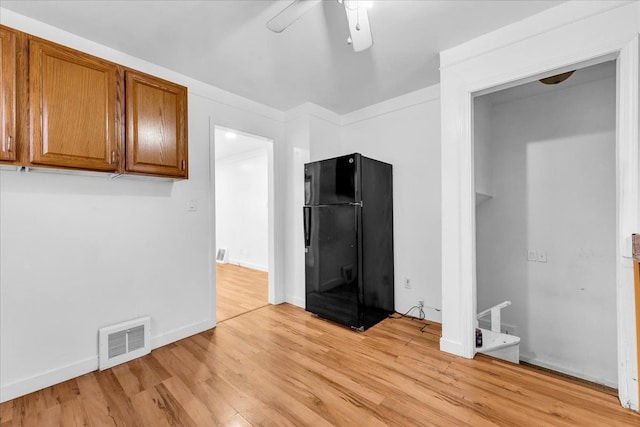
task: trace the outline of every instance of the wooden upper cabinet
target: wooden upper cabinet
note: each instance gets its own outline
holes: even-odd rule
[[[0,113],[0,161],[7,161],[11,162],[16,161],[17,144],[16,137],[16,78],[17,74],[16,61],[16,43],[17,35],[15,32],[0,26],[0,106],[2,109]]]
[[[103,171],[116,171],[120,170],[118,160],[122,134],[120,121],[121,111],[122,76],[116,64],[40,39],[30,39],[29,44],[29,97],[30,119],[30,160],[32,164],[76,168]]]
[[[179,85],[135,71],[127,70],[125,74],[126,110],[126,172],[184,178],[188,177],[187,132],[187,89]]]

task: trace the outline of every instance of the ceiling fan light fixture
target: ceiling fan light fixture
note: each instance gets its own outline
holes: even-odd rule
[[[363,51],[370,48],[373,44],[367,9],[372,7],[373,2],[361,0],[337,0],[339,4],[343,5],[347,18],[350,37],[347,39],[347,43],[352,46],[355,52]],[[272,31],[278,33],[282,32],[305,14],[315,6],[321,2],[321,0],[294,0],[267,22],[267,28]]]
[[[351,45],[356,53],[370,48],[373,44],[371,30],[367,11],[366,2],[358,0],[343,0],[344,7],[347,18],[351,41],[350,45]]]

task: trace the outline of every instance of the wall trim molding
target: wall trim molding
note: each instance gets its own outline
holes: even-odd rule
[[[619,7],[632,3],[632,0],[613,0],[607,1],[581,2],[577,3],[567,2],[541,12],[518,22],[513,23],[478,37],[455,47],[444,51],[440,53],[440,59],[441,71],[465,61],[479,57],[491,52],[523,41],[559,28],[594,16]]]
[[[244,267],[260,271],[267,272],[268,272],[268,266],[263,265],[254,263],[247,261],[235,258],[233,259],[229,259],[227,263],[232,264],[240,267]]]
[[[97,370],[98,368],[98,356],[95,355],[66,365],[53,369],[38,373],[34,375],[2,386],[0,389],[0,403],[34,392],[59,383],[78,377]],[[151,338],[151,342],[152,350],[171,343],[210,329],[216,326],[215,320],[208,319],[203,321],[172,330],[166,333]]]
[[[397,97],[386,100],[346,114],[341,117],[340,126],[348,126],[363,121],[371,119],[418,105],[429,102],[435,101],[440,99],[440,84],[435,84]]]
[[[301,297],[293,296],[288,296],[286,302],[301,308],[305,308],[305,299]]]
[[[216,327],[216,323],[215,319],[206,319],[199,322],[193,323],[182,327],[176,328],[162,334],[151,337],[151,344],[152,350],[180,340]]]
[[[289,122],[304,117],[311,116],[331,123],[335,125],[341,125],[341,115],[311,102],[306,102],[283,113],[283,122]]]
[[[29,377],[4,385],[0,389],[0,403],[31,393],[45,388],[83,375],[98,369],[98,358],[97,354],[91,357],[86,358],[70,364],[64,365],[58,368],[41,372]]]
[[[593,382],[599,384],[603,384],[609,387],[616,388],[617,384],[608,382],[602,378],[586,375],[582,372],[575,371],[559,365],[541,360],[535,357],[529,357],[521,354],[520,355],[520,360],[543,368],[548,369],[555,371],[578,378]]]

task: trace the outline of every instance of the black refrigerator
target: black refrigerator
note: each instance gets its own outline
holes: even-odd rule
[[[390,164],[367,158],[358,153],[305,164],[304,181],[305,188],[304,225],[305,251],[305,309],[321,317],[362,331],[372,326],[394,312],[393,202],[392,197],[392,168]]]

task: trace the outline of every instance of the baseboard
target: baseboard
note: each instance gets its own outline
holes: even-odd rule
[[[208,319],[203,321],[191,324],[184,327],[178,328],[157,336],[151,338],[151,348],[155,349],[180,340],[207,330],[214,328],[216,324],[215,320]]]
[[[604,385],[608,387],[618,388],[618,384],[615,382],[611,382],[604,379],[592,376],[569,369],[550,363],[540,360],[534,357],[530,357],[521,354],[519,359],[530,364],[542,367],[547,369],[595,383]]]
[[[261,265],[237,259],[229,259],[227,263],[231,264],[252,269],[261,271],[266,272],[268,272],[268,266]]]
[[[286,298],[286,302],[301,308],[305,308],[305,299],[301,297],[293,296],[287,296]]]
[[[80,376],[94,371],[98,369],[98,356],[96,355],[71,364],[43,372],[30,377],[7,384],[0,387],[0,403],[40,390],[45,388]],[[151,348],[155,349],[171,343],[210,329],[216,326],[215,320],[208,319],[206,320],[188,325],[151,338]]]
[[[27,378],[23,379],[4,385],[0,389],[0,403],[43,389],[52,385],[60,383],[80,376],[98,369],[98,356],[96,355],[77,362],[58,368],[46,371]]]
[[[464,357],[464,348],[461,342],[453,341],[440,337],[440,350],[457,356]]]

